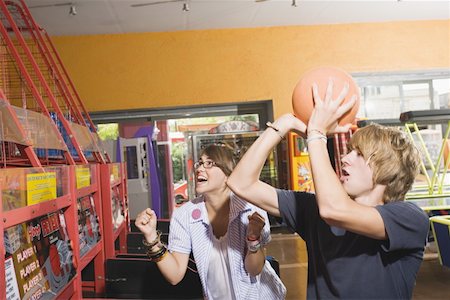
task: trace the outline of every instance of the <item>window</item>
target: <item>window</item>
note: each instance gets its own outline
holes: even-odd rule
[[[445,108],[449,108],[450,96],[450,70],[436,71],[402,73],[394,73],[352,74],[361,89],[361,102],[358,114],[358,118],[377,119],[398,119],[402,112],[418,110],[425,110]]]

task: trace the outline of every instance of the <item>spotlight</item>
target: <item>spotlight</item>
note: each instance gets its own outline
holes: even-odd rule
[[[184,2],[186,3],[183,3],[182,11],[188,12],[190,9],[188,3]]]
[[[292,0],[291,6],[293,7],[297,7],[296,0]]]

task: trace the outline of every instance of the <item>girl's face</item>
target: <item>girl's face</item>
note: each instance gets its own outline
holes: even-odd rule
[[[212,192],[216,192],[222,190],[227,187],[226,183],[227,177],[223,171],[217,166],[215,162],[211,160],[208,156],[202,155],[199,161],[195,163],[196,187],[196,194],[202,194]]]
[[[374,189],[373,178],[373,171],[369,164],[370,157],[366,160],[357,150],[353,150],[346,155],[342,159],[343,166],[342,167],[342,175],[340,179],[341,182],[348,195],[355,199],[359,197],[367,195]]]

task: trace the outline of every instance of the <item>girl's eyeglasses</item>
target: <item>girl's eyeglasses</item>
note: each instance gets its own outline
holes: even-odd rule
[[[200,160],[194,163],[194,168],[197,169],[201,166],[202,166],[202,164],[205,169],[209,169],[216,165],[216,163],[214,161],[210,160],[206,160],[204,161]]]

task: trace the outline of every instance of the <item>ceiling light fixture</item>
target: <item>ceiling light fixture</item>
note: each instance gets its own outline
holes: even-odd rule
[[[186,2],[184,3],[183,4],[182,11],[187,12],[191,9],[190,8],[187,2]]]
[[[75,5],[71,5],[69,11],[69,15],[73,16],[77,15],[77,13]]]
[[[292,0],[291,6],[293,7],[297,7],[296,0]]]

